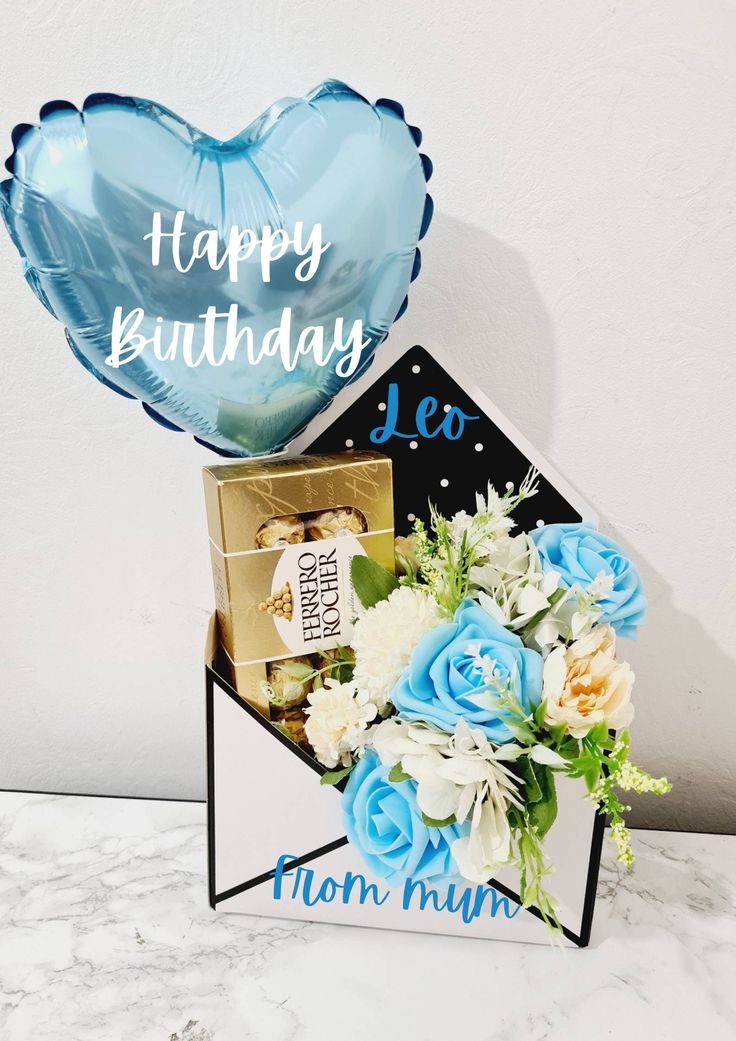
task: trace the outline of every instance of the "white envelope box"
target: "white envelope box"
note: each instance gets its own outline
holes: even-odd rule
[[[393,889],[370,874],[357,850],[348,845],[341,807],[341,789],[319,784],[322,767],[243,701],[213,664],[215,641],[211,630],[206,669],[210,904],[217,910],[298,919],[532,942],[548,942],[550,932],[535,909],[521,909],[518,900],[519,879],[514,868],[505,868],[488,886],[462,885],[441,892],[416,883]],[[353,448],[377,448],[393,460],[396,535],[407,534],[415,516],[426,516],[429,499],[447,516],[459,509],[474,509],[474,492],[483,491],[488,480],[502,488],[508,480],[518,484],[531,464],[540,470],[540,491],[514,514],[521,531],[541,522],[597,520],[593,511],[481,392],[466,387],[449,373],[447,363],[421,347],[412,347],[396,360],[377,361],[368,379],[351,388],[294,446],[295,451],[335,452]],[[584,946],[589,942],[604,823],[589,800],[583,782],[557,778],[558,816],[545,840],[545,851],[555,870],[547,885],[559,903],[558,913],[568,945]],[[451,408],[464,417],[460,436],[445,437],[438,425]],[[413,420],[432,411],[426,400],[435,401],[437,421],[421,434]]]
[[[549,931],[534,909],[521,909],[518,900],[518,876],[507,867],[488,886],[458,886],[443,892],[415,882],[394,889],[372,876],[346,837],[339,788],[320,784],[321,767],[240,697],[209,665],[206,671],[207,703],[208,827],[209,902],[215,910],[316,921],[531,942],[548,942]],[[558,784],[558,816],[544,844],[555,870],[549,886],[559,902],[559,914],[567,943],[585,947],[590,935],[604,821],[586,798],[582,782],[559,779]]]

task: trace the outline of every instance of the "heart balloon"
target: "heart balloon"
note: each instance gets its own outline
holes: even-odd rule
[[[44,105],[37,126],[21,125],[13,133],[14,152],[6,164],[12,176],[0,185],[0,204],[11,236],[24,261],[25,277],[41,301],[65,326],[73,354],[102,384],[141,401],[148,414],[171,429],[185,429],[221,453],[248,456],[281,450],[347,383],[359,376],[405,306],[408,286],[419,270],[418,244],[431,219],[432,205],[426,189],[432,165],[418,150],[422,134],[405,122],[401,105],[385,100],[372,105],[346,85],[330,80],[303,98],[278,102],[240,134],[224,142],[200,132],[162,106],[141,99],[104,94],[91,95],[80,111],[66,101]]]

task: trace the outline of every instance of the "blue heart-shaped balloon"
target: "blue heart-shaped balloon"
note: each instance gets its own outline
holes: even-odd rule
[[[81,111],[66,102],[51,102],[41,110],[39,125],[15,127],[9,179],[0,184],[0,203],[8,230],[24,261],[26,279],[47,308],[66,326],[68,340],[77,359],[104,384],[141,402],[148,413],[169,428],[189,430],[201,441],[226,454],[257,455],[282,449],[352,379],[360,374],[406,304],[407,288],[420,269],[417,243],[427,229],[433,208],[425,187],[432,165],[417,151],[422,135],[404,122],[402,106],[390,101],[369,102],[343,84],[330,80],[304,98],[281,101],[240,134],[226,142],[207,136],[159,105],[140,99],[98,93],[87,99]],[[306,237],[319,225],[326,248],[305,279]],[[224,260],[233,227],[244,231],[234,266]],[[267,231],[285,246],[264,269],[263,257]],[[362,329],[360,351],[350,351],[350,330]],[[178,267],[173,258],[173,231],[180,220]],[[161,233],[157,265],[152,250],[156,220]],[[201,255],[190,255],[197,238]]]

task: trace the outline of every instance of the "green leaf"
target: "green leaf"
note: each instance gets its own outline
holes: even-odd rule
[[[554,743],[558,746],[556,750],[560,751],[560,747],[566,739],[566,728],[564,724],[558,724],[560,725],[550,727],[549,730],[550,735]],[[575,750],[578,747],[576,739],[572,739]]]
[[[351,577],[354,589],[360,601],[364,608],[369,608],[386,599],[393,591],[399,587],[399,583],[396,577],[371,558],[361,555],[356,555],[351,562]]]
[[[589,753],[584,754],[572,760],[570,766],[570,776],[584,779],[587,788],[590,791],[595,787],[601,775],[602,768],[601,761],[593,755]]]
[[[342,662],[334,669],[332,675],[340,683],[348,683],[352,680],[354,671],[354,663],[350,662]]]
[[[320,782],[323,785],[334,785],[338,783],[350,774],[353,769],[355,764],[352,764],[344,769],[329,771],[325,772],[321,777]]]
[[[557,800],[555,783],[552,769],[535,763],[535,771],[537,782],[541,792],[541,798],[529,805],[529,818],[536,831],[539,838],[544,838],[557,817]]]
[[[515,762],[516,771],[524,782],[523,799],[528,806],[541,800],[543,796],[543,793],[537,777],[537,771],[541,771],[544,768],[533,763],[526,755]]]
[[[591,729],[584,740],[584,744],[591,746],[607,747],[605,746],[610,743],[609,731],[606,722],[602,723]]]
[[[388,777],[389,782],[398,783],[406,781],[410,779],[410,775],[405,772],[402,768],[401,763],[396,763],[389,772]]]
[[[503,719],[506,726],[518,743],[526,746],[536,744],[537,738],[533,730],[523,721],[515,720],[505,713]]]
[[[456,823],[456,818],[454,814],[443,820],[433,819],[422,812],[422,821],[427,827],[442,828]]]

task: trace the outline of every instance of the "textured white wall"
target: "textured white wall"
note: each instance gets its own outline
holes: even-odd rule
[[[282,94],[301,93],[328,75],[344,79],[367,95],[396,97],[425,132],[425,146],[435,163],[436,218],[423,250],[424,270],[393,340],[445,348],[589,499],[641,566],[651,597],[650,624],[630,653],[638,675],[636,753],[649,768],[668,772],[678,786],[671,798],[636,809],[638,823],[724,831],[736,825],[732,755],[736,737],[734,509],[735,408],[734,339],[736,8],[726,0],[575,0],[564,5],[521,0],[260,2],[24,0],[5,21],[0,80],[3,134],[57,96],[78,102],[95,89],[150,96],[218,136],[230,136]],[[199,469],[210,456],[187,436],[164,433],[137,406],[99,387],[70,357],[61,330],[23,285],[18,259],[5,235],[0,238],[2,525],[2,727],[0,731],[0,786],[197,798],[204,794],[201,642],[212,599]]]

